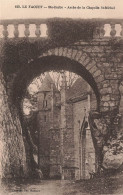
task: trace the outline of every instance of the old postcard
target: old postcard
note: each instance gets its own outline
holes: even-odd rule
[[[0,195],[14,195],[18,194],[27,195],[73,195],[106,194],[123,195],[123,4],[122,0],[98,0],[80,0],[76,1],[72,0],[67,1],[47,0],[1,0],[0,3],[0,136]]]

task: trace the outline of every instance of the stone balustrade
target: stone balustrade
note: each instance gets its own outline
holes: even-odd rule
[[[118,20],[116,21],[106,21],[101,23],[99,27],[99,34],[100,38],[107,37],[123,37],[123,20]]]
[[[1,20],[0,23],[0,38],[24,38],[22,37],[31,38],[36,38],[48,37],[48,30],[47,23],[48,19],[23,19],[19,20]],[[118,37],[122,38],[123,36],[123,21],[122,19],[118,19],[96,20],[93,19],[92,22],[96,21],[97,23],[97,25],[96,29],[94,33],[94,38],[105,38]]]
[[[24,38],[22,37],[30,38],[34,38],[47,37],[48,33],[47,30],[47,26],[44,20],[13,20],[4,20],[0,22],[0,38]]]

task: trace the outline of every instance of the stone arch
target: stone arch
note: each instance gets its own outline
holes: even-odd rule
[[[42,54],[39,58],[40,59],[44,57],[51,56],[55,56],[64,57],[69,59],[80,64],[81,64],[81,66],[85,68],[86,71],[90,73],[92,76],[97,86],[97,89],[99,93],[98,95],[100,96],[101,94],[101,97],[98,97],[97,96],[98,106],[98,110],[104,110],[105,104],[104,100],[105,97],[103,91],[101,91],[102,87],[102,82],[104,82],[105,81],[103,72],[102,71],[97,65],[97,62],[93,59],[92,58],[89,54],[89,53],[84,52],[83,50],[75,49],[76,48],[58,47],[60,48],[56,48],[48,50],[47,52]],[[102,98],[103,102],[99,102],[101,101],[101,98]],[[92,88],[94,87],[92,86],[91,86]],[[89,82],[88,83],[91,85]],[[103,95],[104,97],[103,99]],[[95,93],[96,95],[96,92]]]
[[[80,75],[81,76],[90,84],[94,91],[96,95],[98,104],[98,109],[102,112],[109,112],[112,110],[118,110],[118,101],[119,100],[115,99],[115,95],[117,95],[116,99],[117,98],[119,97],[119,94],[112,94],[117,92],[113,88],[113,84],[110,83],[110,78],[109,79],[105,79],[105,73],[99,68],[97,63],[95,59],[91,57],[89,53],[83,52],[84,51],[77,48],[76,49],[71,47],[56,47],[58,48],[50,49],[43,53],[36,58],[34,59],[30,59],[26,65],[19,71],[19,76],[17,75],[18,78],[14,81],[18,83],[17,79],[18,81],[19,79],[19,86],[22,79],[25,71],[26,74],[24,79],[28,81],[29,81],[28,76],[34,72],[33,75],[34,75],[30,80],[30,82],[33,78],[46,71],[52,70],[53,67],[55,71],[59,66],[72,71]],[[53,65],[56,64],[54,63],[59,64],[57,68]],[[70,65],[69,68],[68,69],[67,63]],[[111,81],[111,82],[115,83],[115,80]],[[15,88],[18,88],[17,84]],[[72,66],[72,70],[70,67],[71,66]],[[25,80],[26,85],[25,86],[27,85],[26,81]],[[52,63],[52,68],[51,66]]]
[[[64,69],[72,71],[78,74],[84,78],[91,86],[95,93],[97,100],[98,109],[99,111],[100,98],[99,89],[99,85],[97,85],[98,81],[95,81],[101,78],[99,77],[101,73],[101,72],[96,66],[96,62],[89,56],[85,53],[81,51],[75,50],[71,50],[74,52],[69,56],[67,55],[72,51],[67,49],[67,51],[66,56],[63,52],[63,55],[55,55],[53,51],[52,56],[50,53],[51,50],[48,51],[49,55],[45,53],[34,60],[30,60],[30,62],[22,68],[21,69],[16,76],[15,80],[14,81],[13,92],[14,92],[13,96],[15,99],[14,103],[16,102],[20,103],[29,84],[32,80],[34,78],[40,74],[51,69],[57,70]],[[22,125],[24,133],[25,131],[24,127],[24,122],[22,117],[22,113],[20,113],[20,118]],[[18,105],[19,107],[20,109],[20,105]],[[74,57],[69,57],[71,56],[73,56]],[[65,48],[62,49],[65,50]]]
[[[81,50],[76,49],[72,48],[67,48],[61,47],[59,48],[52,49],[48,50],[45,54],[44,52],[41,56],[38,57],[40,58],[48,56],[62,56],[70,59],[75,61],[79,63],[86,68],[87,71],[92,75],[94,79],[97,84],[98,87],[100,87],[99,83],[103,81],[104,80],[104,76],[100,69],[99,69],[95,60],[85,52],[84,52]]]
[[[13,92],[14,104],[17,100],[19,102],[24,96],[25,91],[30,82],[37,76],[44,72],[51,70],[62,70],[60,69],[68,70],[74,72],[79,75],[83,77],[91,86],[96,95],[98,108],[97,108],[99,111],[100,97],[99,90],[96,82],[94,79],[92,74],[82,65],[78,62],[67,57],[63,56],[47,55],[44,54],[35,60],[30,62],[23,68],[18,72],[14,81]],[[90,59],[89,57],[88,60]]]
[[[32,80],[32,79],[45,71],[48,71],[53,69],[51,68],[57,69],[58,67],[62,67],[65,69],[67,68],[83,77],[91,86],[93,89],[96,95],[98,104],[98,109],[102,112],[109,112],[112,110],[118,110],[119,104],[118,106],[119,98],[119,92],[116,87],[117,87],[116,82],[115,80],[106,79],[105,76],[105,72],[104,72],[99,68],[97,63],[95,59],[94,59],[86,52],[77,48],[76,49],[71,47],[57,47],[59,48],[50,49],[40,55],[35,59],[30,59],[26,65],[22,68],[19,70],[14,83],[15,84],[14,91],[14,95],[18,100],[18,97],[16,97],[16,91],[15,88],[22,88],[21,83],[26,83],[23,85],[27,86],[27,82]],[[54,65],[55,63],[58,64],[57,68]],[[17,92],[18,93],[22,93],[22,90],[19,91],[21,92]],[[22,77],[24,81],[25,82],[22,82]],[[67,64],[67,62],[69,64],[69,68]],[[114,90],[113,86],[116,86]],[[24,74],[25,72],[25,76],[24,78]],[[31,76],[32,73],[32,78]]]
[[[93,78],[97,86],[100,98],[100,107],[100,111],[105,112],[113,110],[118,109],[118,102],[119,94],[117,88],[116,90],[117,84],[115,80],[111,82],[107,79],[105,79],[105,72],[100,69],[97,63],[87,52],[83,52],[82,48],[80,51],[78,48],[64,47],[58,47],[60,48],[56,48],[48,50],[45,54],[44,52],[41,56],[39,56],[40,59],[44,57],[50,56],[54,56],[65,57],[71,60],[78,63],[88,71]],[[114,91],[113,86],[116,86]],[[103,67],[103,64],[102,65]]]
[[[92,87],[95,91],[98,103],[98,109],[99,107],[101,112],[104,111],[103,107],[109,107],[106,104],[108,100],[106,102],[104,97],[104,102],[101,98],[108,94],[109,94],[109,87],[107,90],[106,86],[109,84],[107,84],[103,74],[99,68],[97,67],[97,63],[86,53],[82,51],[77,49],[65,48],[57,48],[49,50],[45,53],[44,53],[37,58],[33,60],[34,59],[31,60],[24,66],[19,70],[18,71],[14,80],[12,92],[13,92],[14,104],[15,102],[19,103],[24,96],[25,91],[27,87],[32,80],[33,78],[46,71],[48,71],[54,69],[54,70],[62,68],[65,69],[70,70],[84,77],[87,81]],[[105,88],[103,88],[104,86],[105,84]]]

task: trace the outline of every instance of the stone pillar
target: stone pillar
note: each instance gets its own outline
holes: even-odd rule
[[[65,148],[64,143],[64,134],[66,130],[66,86],[67,88],[66,83],[66,78],[63,72],[62,78],[61,93],[61,123],[60,134],[60,138],[61,142],[60,140],[61,145],[60,143],[61,147],[60,145],[61,149],[61,165],[62,179],[64,179],[64,162],[65,164],[64,159],[64,146]]]
[[[50,131],[49,129],[50,133],[50,178],[59,178],[60,180],[61,176],[60,159],[60,130],[57,123],[58,123],[57,119],[56,118],[57,116],[55,115],[60,114],[57,112],[59,112],[56,107],[55,96],[54,85],[55,84],[51,83],[51,104],[50,121]]]
[[[52,128],[54,129],[50,129],[50,178],[57,179],[61,179],[61,168],[60,165],[61,167],[60,163],[61,165],[60,152],[60,129],[58,129]]]
[[[86,151],[85,160],[85,178],[83,179],[89,179],[92,174],[95,173],[95,162],[96,164],[95,159],[95,150],[93,142],[91,133],[90,128],[86,128],[86,143],[85,141],[86,146],[85,149],[86,147],[85,151],[86,149],[85,153]]]
[[[75,179],[76,171],[75,163],[74,139],[74,126],[72,126],[72,119],[73,121],[72,110],[73,108],[71,104],[67,104],[66,99],[67,98],[66,96],[67,86],[65,73],[64,72],[62,77],[61,94],[61,150],[62,168],[62,179]]]
[[[43,106],[44,98],[46,94],[44,96],[44,93],[46,93],[41,91],[38,96],[38,120],[37,118],[38,124],[39,141],[38,144],[38,161],[39,169],[41,169],[43,174],[44,179],[45,178],[49,178],[50,168],[50,138],[49,134],[50,124],[50,106],[48,101],[47,104],[49,104],[45,107]]]

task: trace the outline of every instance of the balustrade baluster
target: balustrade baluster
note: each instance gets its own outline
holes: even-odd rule
[[[0,38],[3,38],[3,29],[4,29],[2,24],[1,26],[0,24]]]
[[[115,27],[115,23],[111,23],[110,25],[111,27],[111,32],[110,33],[111,37],[115,37],[116,33]]]
[[[41,24],[41,37],[47,37],[48,36],[48,32],[47,25],[45,24]]]
[[[40,24],[36,24],[36,26],[35,35],[39,38],[41,34],[40,28]]]
[[[100,38],[103,38],[105,34],[104,25],[105,24],[101,24],[100,29]]]
[[[123,21],[121,24],[121,31],[120,34],[122,38],[123,36]]]
[[[30,33],[29,26],[29,24],[25,24],[25,29],[24,33],[26,37],[29,37]]]
[[[4,26],[3,35],[6,39],[8,36],[8,28],[7,30],[8,25],[4,25],[3,28]]]
[[[47,37],[48,35],[48,29],[47,24],[45,24],[46,28],[46,33],[45,31]]]
[[[99,38],[100,34],[100,29],[98,25],[95,29],[95,30],[93,34],[93,38]]]
[[[15,24],[14,27],[15,28],[14,33],[15,38],[18,38],[19,35],[18,24]]]

